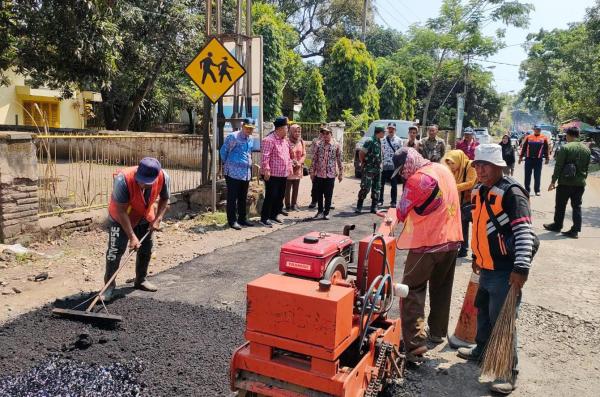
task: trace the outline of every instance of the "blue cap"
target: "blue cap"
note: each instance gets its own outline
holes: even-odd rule
[[[534,130],[537,129],[541,130],[541,128],[542,130],[541,125],[537,124],[535,124],[533,128]]]
[[[255,119],[251,118],[245,118],[242,123],[243,127],[254,128],[256,127],[256,123]]]
[[[281,117],[277,117],[274,122],[274,127],[277,128],[282,127],[288,125],[289,121],[287,117],[283,116],[279,116]]]
[[[153,184],[156,180],[159,174],[161,169],[161,165],[159,161],[155,158],[151,157],[144,157],[140,162],[136,174],[135,178],[137,182],[144,184]]]

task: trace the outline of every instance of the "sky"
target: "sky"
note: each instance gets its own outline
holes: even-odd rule
[[[507,46],[496,54],[486,59],[489,62],[477,62],[486,67],[495,67],[491,69],[494,74],[496,89],[500,92],[518,92],[523,86],[523,81],[519,80],[519,67],[514,65],[518,65],[527,58],[527,54],[520,44],[525,42],[528,33],[537,32],[542,28],[549,30],[556,28],[567,28],[569,22],[578,22],[583,20],[586,8],[594,6],[595,0],[523,0],[527,3],[534,4],[535,10],[530,13],[530,23],[528,28],[522,29],[511,27],[506,28],[506,34],[504,41]],[[429,18],[437,16],[442,0],[372,0],[379,10],[375,17],[375,22],[384,27],[390,27],[404,32],[411,23],[424,22]],[[486,34],[493,35],[498,28],[503,26],[500,24],[491,24],[484,29]],[[512,64],[505,65],[500,63]]]

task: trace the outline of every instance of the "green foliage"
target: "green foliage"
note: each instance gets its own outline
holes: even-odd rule
[[[382,85],[380,97],[380,110],[381,118],[386,119],[406,119],[406,89],[400,78],[393,75],[388,77]]]
[[[323,79],[318,69],[314,68],[309,74],[306,86],[306,94],[303,101],[300,113],[300,120],[307,122],[325,122],[327,118],[327,101],[323,89]]]
[[[299,58],[290,50],[297,44],[297,34],[284,20],[282,14],[276,11],[275,7],[270,5],[258,3],[253,5],[254,33],[263,36],[263,72],[264,76],[263,83],[264,107],[263,112],[265,120],[272,120],[281,114],[284,86],[289,83],[292,87],[297,86],[301,68],[299,68]],[[291,80],[286,82],[286,71],[290,72]]]
[[[585,23],[571,24],[568,29],[558,29],[548,32],[543,30],[528,37],[530,46],[527,60],[521,64],[521,78],[526,80],[524,88],[521,93],[521,97],[530,109],[543,111],[552,122],[562,122],[575,117],[591,124],[600,123],[600,85],[593,83],[600,81],[600,34],[600,26],[598,14],[600,7],[600,1],[596,1],[596,7],[588,9]]]
[[[195,1],[189,0],[135,0],[112,2],[85,0],[70,2],[55,0],[42,0],[34,2],[23,0],[14,0],[18,42],[17,64],[19,72],[30,75],[34,81],[63,91],[65,96],[71,95],[73,89],[98,91],[102,93],[105,120],[108,128],[128,129],[133,120],[143,118],[140,109],[150,109],[154,106],[149,101],[157,82],[164,73],[178,73],[183,77],[183,69],[200,46],[203,38],[200,28],[202,20]]]
[[[12,0],[4,0],[0,2],[0,86],[9,84],[8,80],[3,74],[3,72],[13,65],[14,59],[16,55],[16,38],[14,35],[15,22],[14,15],[12,8]]]
[[[339,120],[344,109],[351,109],[353,113],[358,114],[366,113],[370,119],[378,118],[379,102],[379,95],[376,85],[376,68],[373,59],[362,42],[342,38],[336,42],[327,58],[323,61],[323,72],[325,83],[325,90],[329,103],[329,120]]]
[[[284,20],[297,31],[298,39],[292,48],[297,48],[304,58],[316,56],[325,56],[337,40],[343,37],[358,38],[362,24],[363,8],[363,0],[262,0],[261,2],[275,5],[284,16]],[[367,14],[368,26],[373,25],[373,14],[370,6]]]
[[[391,55],[398,51],[402,46],[406,44],[406,40],[402,34],[396,30],[390,28],[386,29],[379,26],[375,26],[367,32],[365,43],[368,51],[375,57],[386,57]]]
[[[356,133],[362,130],[366,131],[368,127],[369,123],[369,116],[365,113],[354,115],[351,109],[346,109],[342,111],[342,120],[345,124],[345,131],[351,133]]]

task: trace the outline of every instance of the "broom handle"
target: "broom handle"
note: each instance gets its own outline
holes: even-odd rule
[[[98,293],[94,299],[86,310],[88,312],[90,312],[100,298],[101,295],[105,292],[108,287],[116,278],[119,273],[124,267],[127,262],[131,256],[137,250],[131,249],[128,253],[122,260],[118,268],[108,281]],[[150,233],[149,231],[139,240],[140,244],[145,240]]]

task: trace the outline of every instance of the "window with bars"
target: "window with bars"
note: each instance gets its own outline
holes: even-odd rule
[[[49,127],[60,128],[60,122],[59,103],[57,102],[23,101],[24,113],[24,125],[43,127],[41,126],[45,125],[44,119],[46,119]],[[39,112],[35,105],[35,104],[39,106]]]

